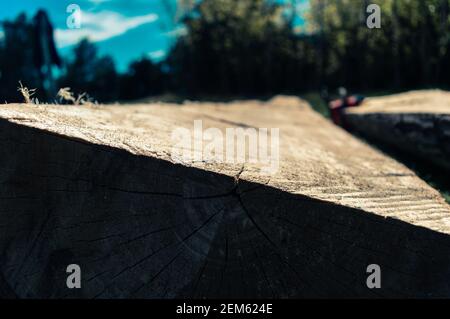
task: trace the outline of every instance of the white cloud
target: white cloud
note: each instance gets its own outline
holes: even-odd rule
[[[81,16],[81,29],[55,29],[55,36],[58,47],[66,47],[78,43],[83,38],[87,38],[94,42],[103,41],[123,34],[130,30],[142,25],[154,22],[159,19],[157,14],[149,14],[141,16],[130,17],[126,17],[114,12],[108,11],[104,11],[97,13],[83,12]]]
[[[168,53],[164,50],[156,50],[158,51],[149,52],[148,55],[151,59],[158,60],[164,58],[167,54]]]
[[[187,29],[183,26],[177,26],[176,28],[172,29],[172,30],[165,33],[166,36],[171,37],[178,37],[182,36],[187,35]]]
[[[94,4],[97,5],[108,2],[112,1],[110,0],[88,0],[89,2]]]

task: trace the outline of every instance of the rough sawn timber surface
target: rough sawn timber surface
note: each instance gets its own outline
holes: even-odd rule
[[[75,298],[276,297],[287,298],[310,297],[450,297],[450,209],[441,196],[407,168],[364,144],[312,111],[307,104],[294,98],[279,97],[267,102],[251,101],[222,104],[203,103],[99,106],[94,108],[69,106],[1,105],[0,113],[0,293],[3,297],[38,298]],[[193,128],[193,121],[203,119],[203,128],[280,128],[280,168],[275,175],[263,175],[258,164],[176,163],[171,158],[173,130],[178,127]],[[66,266],[77,263],[82,269],[82,289],[67,289]],[[380,289],[368,289],[366,267],[377,263],[382,269],[382,285]]]

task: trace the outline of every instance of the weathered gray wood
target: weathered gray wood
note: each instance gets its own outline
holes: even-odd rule
[[[208,105],[172,106],[168,105],[109,106],[92,109],[84,107],[8,105],[0,107],[0,248],[0,288],[8,288],[9,296],[50,298],[61,297],[103,298],[246,297],[450,297],[450,209],[437,192],[429,187],[408,169],[368,147],[314,113],[304,103],[293,99],[280,98],[268,103],[254,102]],[[170,156],[170,133],[177,126],[192,127],[193,119],[203,119],[206,127],[279,127],[281,131],[281,161],[279,173],[269,177],[261,175],[256,164],[228,165],[196,163],[189,166],[172,163]],[[66,266],[73,263],[82,268],[82,289],[69,290],[66,286]],[[380,264],[382,271],[382,289],[370,290],[366,285],[368,264]]]
[[[362,107],[346,109],[345,118],[351,128],[366,136],[383,142],[440,166],[450,172],[450,94],[442,91],[418,91],[385,97],[369,99]]]

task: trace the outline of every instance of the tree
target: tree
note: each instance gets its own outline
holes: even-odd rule
[[[110,56],[99,57],[95,45],[87,39],[83,39],[73,50],[73,58],[67,62],[66,71],[60,79],[59,84],[60,87],[70,87],[72,91],[78,94],[86,93],[94,99],[103,102],[115,101],[118,97],[118,77],[113,60]]]
[[[283,16],[283,8],[278,4],[263,0],[203,0],[195,7],[194,12],[185,18],[184,23],[187,29],[187,35],[179,39],[171,53],[168,62],[179,87],[192,94],[206,93],[223,94],[257,94],[279,92],[294,86],[301,76],[295,71],[302,69],[300,58],[297,54],[298,39],[294,34],[290,21]],[[307,50],[308,45],[304,45],[302,49]]]
[[[165,87],[165,76],[159,64],[154,64],[149,58],[142,58],[139,60],[135,61],[130,64],[128,72],[121,77],[121,88],[120,99],[137,99],[146,97],[146,96],[158,94],[162,93]]]
[[[0,50],[0,97],[2,101],[15,102],[22,102],[21,98],[17,93],[18,82],[21,81],[25,86],[38,89],[38,93],[42,92],[37,69],[35,67],[33,59],[33,47],[32,43],[33,25],[27,18],[25,14],[21,14],[13,21],[7,21],[3,23],[4,37]]]

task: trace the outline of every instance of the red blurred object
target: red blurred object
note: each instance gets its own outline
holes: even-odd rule
[[[356,107],[362,104],[365,99],[365,97],[361,95],[352,95],[330,101],[328,106],[330,110],[332,119],[335,124],[345,127],[345,124],[343,119],[342,114],[345,108],[352,107]]]

